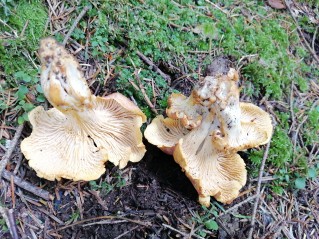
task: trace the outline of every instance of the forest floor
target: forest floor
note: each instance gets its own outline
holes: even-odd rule
[[[0,0],[0,156],[4,172],[0,170],[1,182],[0,186],[1,198],[0,238],[199,238],[319,238],[319,183],[318,179],[319,161],[319,5],[318,1],[289,1],[271,0],[267,1],[151,0],[121,0],[117,1],[73,0],[69,1],[51,0],[22,0],[18,1]],[[238,198],[229,205],[224,205],[212,199],[210,208],[202,207],[197,201],[197,192],[171,156],[165,154],[144,140],[147,150],[145,157],[139,163],[130,163],[122,171],[110,163],[106,163],[106,173],[98,180],[87,182],[75,182],[64,179],[52,182],[38,177],[20,151],[20,142],[31,134],[32,128],[28,121],[28,113],[37,105],[48,105],[39,83],[40,64],[37,53],[40,39],[49,35],[66,44],[66,49],[78,59],[91,90],[95,95],[104,96],[114,92],[120,92],[136,103],[149,118],[142,131],[157,114],[165,114],[168,96],[175,91],[188,95],[212,59],[221,55],[227,56],[240,73],[241,100],[254,103],[271,114],[275,128],[270,145],[253,149],[240,153],[246,164],[248,179]]]

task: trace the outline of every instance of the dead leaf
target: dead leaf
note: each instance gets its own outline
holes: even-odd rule
[[[275,9],[286,9],[286,7],[285,3],[281,0],[267,0],[268,3],[270,7],[274,8]]]

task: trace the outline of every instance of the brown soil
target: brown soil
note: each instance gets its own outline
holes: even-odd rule
[[[136,223],[118,219],[118,223],[104,224],[96,224],[91,226],[83,227],[83,225],[73,227],[60,232],[63,238],[72,238],[75,234],[77,238],[89,238],[92,234],[99,238],[114,238],[127,232],[128,233],[120,238],[166,238],[175,237],[176,233],[163,229],[162,223],[168,224],[176,228],[180,228],[181,224],[177,218],[187,222],[192,218],[189,210],[194,209],[198,210],[200,208],[196,202],[196,192],[190,183],[181,171],[178,165],[175,164],[172,158],[165,155],[157,149],[148,147],[148,151],[145,158],[139,164],[132,164],[125,170],[126,176],[131,173],[129,185],[120,188],[116,188],[110,192],[104,195],[100,195],[101,200],[105,203],[99,202],[96,197],[89,196],[85,198],[83,206],[83,218],[89,218],[110,215],[117,215],[147,224],[147,226],[140,225]],[[61,206],[57,211],[58,215],[66,215],[68,218],[72,213],[69,207],[67,211]],[[71,199],[67,196],[62,198],[61,205],[65,205]],[[111,175],[115,168],[109,168]],[[89,190],[88,186],[83,188]]]
[[[22,161],[18,176],[24,178],[33,185],[42,187],[56,197],[52,202],[43,202],[32,195],[18,190],[20,194],[16,199],[16,218],[19,223],[18,229],[24,228],[24,232],[18,233],[24,238],[31,237],[34,233],[39,238],[100,238],[175,238],[186,237],[193,238],[192,234],[198,233],[198,227],[204,229],[202,224],[194,220],[195,212],[200,215],[206,214],[197,201],[197,193],[189,180],[174,161],[173,157],[165,154],[156,147],[144,141],[147,151],[143,159],[138,164],[131,163],[122,171],[108,162],[105,174],[93,184],[88,182],[73,182],[65,179],[58,182],[51,182],[38,178],[34,171],[28,167],[26,161]],[[229,234],[244,235],[247,223],[238,223],[238,219],[229,215],[220,218],[219,224],[222,226],[219,231],[218,238],[222,239],[231,238]],[[190,93],[195,80],[188,77],[180,80],[172,82],[174,88],[178,89],[186,95]],[[10,188],[10,184],[6,182],[3,187],[8,197],[5,204],[13,208],[12,192]],[[13,170],[21,152],[16,152],[16,157],[13,157],[9,170]],[[207,231],[206,238],[217,238],[217,232]],[[9,233],[0,233],[0,238],[10,238]],[[214,64],[205,74],[215,73]],[[27,126],[24,131],[27,137],[31,131]],[[245,214],[250,207],[244,209],[237,212]],[[228,66],[226,58],[218,58]],[[117,80],[113,80],[109,85],[113,85]],[[226,228],[231,224],[231,230]],[[99,91],[98,84],[95,91]]]
[[[38,234],[38,238],[143,238],[178,238],[177,233],[164,227],[163,223],[188,234],[189,230],[186,226],[192,224],[192,211],[202,211],[197,201],[197,194],[193,187],[180,168],[174,161],[172,156],[168,156],[153,146],[145,142],[148,150],[142,161],[137,164],[130,164],[121,172],[115,167],[111,163],[107,164],[107,172],[101,179],[96,181],[97,185],[106,182],[114,187],[111,191],[104,188],[95,188],[87,182],[72,182],[68,180],[63,180],[59,182],[50,182],[38,178],[32,169],[24,169],[26,179],[34,185],[41,186],[55,196],[54,201],[41,206],[41,200],[37,199],[33,195],[20,191],[22,197],[16,197],[16,220],[24,224],[25,233],[19,235],[30,236],[34,233]],[[0,234],[0,238],[10,238],[9,232]],[[11,195],[10,186],[7,182],[3,185],[8,188],[7,194]],[[116,185],[120,179],[126,181],[123,186]],[[8,197],[6,205],[12,204],[12,200]],[[104,216],[110,216],[115,218],[102,218]],[[57,220],[52,219],[49,215],[53,215]],[[40,224],[46,228],[39,228]],[[27,198],[26,202],[21,198]],[[73,215],[79,215],[76,219]],[[60,230],[64,226],[68,227]],[[23,165],[28,164],[24,161]]]

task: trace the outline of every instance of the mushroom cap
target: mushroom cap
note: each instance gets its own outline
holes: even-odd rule
[[[110,96],[106,99],[98,96],[94,102],[92,108],[81,112],[73,112],[73,114],[67,115],[54,108],[46,111],[40,106],[36,108],[28,115],[33,128],[32,134],[21,143],[21,149],[26,158],[29,160],[29,165],[36,170],[38,176],[51,180],[65,178],[75,180],[94,180],[100,177],[105,171],[104,163],[108,160],[122,168],[126,166],[129,161],[136,162],[140,160],[145,153],[145,147],[142,142],[142,135],[139,129],[142,124],[142,118],[134,112],[128,110]]]
[[[255,147],[265,144],[270,140],[272,133],[273,128],[270,116],[269,114],[260,108],[250,103],[244,103],[240,102],[238,107],[226,107],[223,113],[225,117],[219,117],[222,123],[229,122],[227,126],[229,130],[227,132],[218,129],[213,132],[214,137],[213,143],[215,147],[220,149],[224,148],[226,150],[233,152],[244,150]],[[220,128],[226,128],[224,125]]]
[[[138,106],[136,105],[126,97],[120,93],[116,92],[117,93],[113,93],[107,96],[103,97],[103,99],[112,99],[119,103],[120,105],[130,112],[140,116],[142,118],[142,122],[145,123],[147,119],[144,113],[140,110]]]
[[[241,157],[237,153],[229,154],[212,147],[212,137],[209,132],[210,128],[210,117],[206,117],[206,118],[199,127],[194,129],[187,135],[179,140],[173,155],[175,160],[182,168],[185,172],[186,175],[190,180],[199,194],[200,202],[206,206],[209,206],[209,197],[213,196],[222,203],[231,203],[238,196],[239,191],[246,182],[246,173],[245,164]]]
[[[237,84],[238,78],[238,74],[234,68],[230,68],[228,73],[224,75],[219,74],[212,76],[207,76],[199,81],[199,82],[194,88],[192,94],[196,96],[197,102],[206,107],[217,106],[223,110],[229,102],[231,97],[235,97],[239,102],[239,90]]]
[[[253,146],[243,147],[243,149],[254,147],[265,144],[270,141],[272,135],[273,129],[272,122],[269,114],[254,104],[241,102],[240,104],[241,116],[241,122],[243,129],[241,134],[245,135],[245,133],[249,131],[249,128],[254,128],[255,131],[262,131],[264,135],[263,139],[260,138],[253,143],[250,144]]]
[[[65,178],[75,180],[93,180],[99,178],[105,171],[104,164],[107,160],[107,153],[103,150],[97,148],[94,144],[94,142],[78,125],[75,118],[70,118],[61,113],[58,109],[53,108],[46,112],[42,106],[38,106],[29,113],[29,120],[33,127],[32,134],[21,142],[21,150],[25,157],[29,162],[29,166],[36,171],[38,176],[50,180]]]
[[[178,143],[179,139],[186,135],[189,131],[182,125],[181,120],[175,119],[165,118],[160,115],[153,119],[152,123],[147,127],[144,133],[145,138],[152,144],[158,147],[164,152],[170,155],[173,155],[174,150],[177,143]]]
[[[200,113],[201,109],[201,106],[199,105],[195,95],[191,94],[188,98],[182,94],[178,93],[174,93],[169,97],[168,102],[168,107],[166,110],[166,114],[172,119],[181,119],[181,123],[187,128],[191,129],[198,126],[200,124],[202,117]]]

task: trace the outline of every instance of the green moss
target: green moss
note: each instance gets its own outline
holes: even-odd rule
[[[305,123],[305,127],[304,138],[306,146],[311,146],[312,148],[312,144],[315,142],[319,142],[319,106],[314,107],[316,108],[310,110],[307,112],[308,118],[306,122]]]
[[[13,35],[7,39],[0,40],[0,56],[1,68],[5,75],[5,84],[0,87],[0,91],[15,88],[19,89],[15,94],[18,100],[14,106],[14,110],[17,112],[21,112],[18,118],[19,123],[20,123],[28,119],[26,112],[30,111],[34,106],[26,101],[26,93],[31,92],[35,95],[37,100],[39,99],[38,103],[43,102],[43,94],[37,90],[38,86],[38,70],[35,65],[37,62],[37,58],[35,53],[38,48],[39,40],[44,36],[45,30],[45,25],[48,18],[46,9],[42,2],[42,1],[35,0],[31,1],[22,0],[10,4],[6,4],[7,9],[6,12],[0,13],[5,16],[6,24],[0,24],[0,31],[6,31]],[[7,107],[5,104],[1,104],[0,113]],[[24,94],[20,94],[23,90]]]
[[[0,49],[0,60],[4,68],[4,72],[11,82],[14,73],[18,71],[23,71],[29,74],[33,77],[35,77],[37,73],[37,68],[36,70],[27,55],[29,54],[30,58],[36,59],[35,52],[38,47],[39,41],[44,35],[45,25],[48,18],[45,7],[42,5],[41,1],[25,1],[21,0],[12,8],[10,8],[10,15],[6,24],[16,31],[18,37],[4,40],[1,40]],[[4,31],[13,32],[8,27],[0,24],[0,31]],[[23,36],[22,34],[23,28],[26,26]]]
[[[282,167],[286,166],[286,163],[290,162],[292,159],[292,143],[287,133],[287,131],[277,127],[274,132],[274,134],[272,138],[272,142],[271,147],[269,151],[269,160],[274,166],[278,167]]]
[[[33,0],[33,1],[20,0],[17,4],[9,19],[9,24],[20,32],[21,32],[27,22],[27,26],[24,34],[28,40],[33,42],[34,44],[38,44],[39,39],[43,36],[46,22],[48,19],[47,11],[43,5],[42,1]]]

